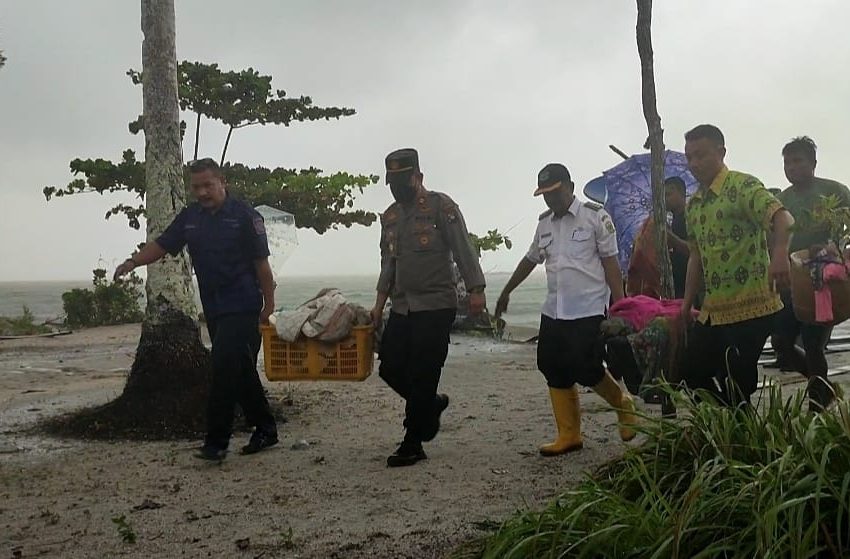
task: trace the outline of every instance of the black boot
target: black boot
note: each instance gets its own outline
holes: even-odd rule
[[[423,429],[422,440],[426,442],[433,440],[439,431],[441,415],[447,408],[449,404],[449,397],[445,394],[437,394],[434,403],[434,416],[426,429]]]
[[[406,438],[392,455],[387,458],[387,467],[401,467],[413,465],[422,460],[428,459],[420,442],[409,440]]]
[[[276,429],[273,425],[272,427],[265,428],[257,427],[251,437],[248,444],[242,447],[241,452],[244,455],[254,454],[277,444],[279,440]]]
[[[220,462],[224,460],[228,452],[227,445],[223,445],[219,443],[206,442],[195,455],[198,458],[209,461],[215,461]]]

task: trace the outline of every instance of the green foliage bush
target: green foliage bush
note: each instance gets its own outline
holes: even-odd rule
[[[45,324],[36,324],[34,316],[28,307],[24,305],[22,311],[22,315],[15,317],[10,317],[0,316],[0,335],[5,336],[18,336],[42,334],[51,332],[54,330]]]
[[[65,323],[72,328],[81,328],[139,322],[145,317],[140,306],[142,295],[143,280],[133,272],[124,278],[111,283],[107,278],[107,270],[97,268],[93,273],[93,289],[74,289],[62,294],[63,306],[66,316]]]
[[[802,392],[786,402],[777,386],[766,392],[766,401],[760,411],[726,408],[681,397],[678,402],[682,420],[648,419],[644,427],[647,442],[611,463],[574,489],[563,494],[541,512],[520,512],[478,548],[476,558],[637,557],[727,558],[778,557],[850,557],[850,402],[841,400],[834,410],[819,414],[804,412]]]

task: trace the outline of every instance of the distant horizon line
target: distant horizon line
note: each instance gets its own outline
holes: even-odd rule
[[[73,279],[66,278],[62,279],[0,279],[0,284],[15,284],[38,283],[91,283],[93,279]],[[350,273],[348,274],[314,274],[292,275],[286,275],[280,281],[284,281],[288,278],[297,279],[326,278],[372,278],[377,279],[377,274],[362,274]],[[510,274],[510,271],[492,271],[490,272],[483,272],[487,275]]]

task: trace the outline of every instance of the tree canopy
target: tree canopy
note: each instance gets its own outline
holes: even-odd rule
[[[215,121],[228,128],[228,135],[222,150],[221,161],[224,173],[232,192],[253,205],[265,204],[294,214],[297,227],[312,229],[319,233],[342,226],[371,225],[378,217],[372,212],[353,209],[355,197],[379,179],[374,175],[359,175],[342,171],[327,175],[318,168],[301,169],[250,167],[240,163],[226,163],[226,154],[233,132],[246,126],[271,124],[287,126],[294,122],[337,119],[355,114],[354,109],[342,107],[319,107],[307,96],[287,97],[285,90],[272,90],[272,77],[263,75],[251,68],[240,71],[222,71],[217,64],[184,61],[178,65],[178,96],[181,109],[195,113],[195,133],[194,152],[197,159],[200,126],[204,119]],[[84,193],[106,194],[116,192],[130,192],[140,199],[139,205],[118,204],[108,211],[105,218],[123,214],[132,228],[140,228],[140,218],[144,217],[145,177],[144,161],[137,160],[135,150],[126,149],[118,162],[102,159],[75,159],[70,162],[70,169],[75,178],[63,188],[52,186],[44,187],[43,192],[46,199]],[[130,133],[136,134],[144,129],[144,118],[140,117],[129,124]],[[142,84],[142,73],[132,69],[126,72],[135,85]]]

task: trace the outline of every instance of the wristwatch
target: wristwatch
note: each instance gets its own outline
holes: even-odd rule
[[[467,290],[469,292],[467,293],[472,293],[479,294],[484,292],[484,286],[477,286]]]

